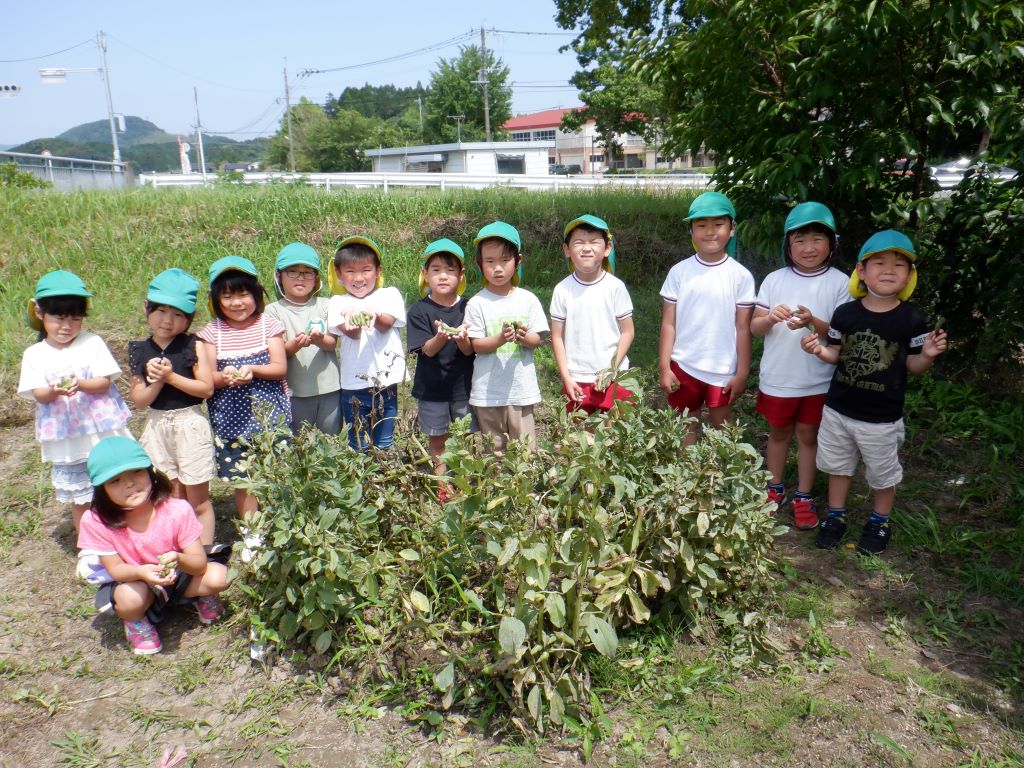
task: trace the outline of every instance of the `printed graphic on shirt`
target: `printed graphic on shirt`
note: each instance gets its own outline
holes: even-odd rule
[[[521,316],[507,316],[492,320],[486,322],[486,332],[487,336],[493,336],[503,332],[503,325],[508,325],[513,327],[517,326],[527,328],[528,318]],[[523,347],[518,342],[507,342],[495,350],[497,354],[507,360],[517,360],[523,357]]]
[[[869,330],[859,331],[844,338],[841,353],[841,365],[836,374],[836,379],[841,382],[858,388],[881,392],[886,391],[883,383],[862,381],[859,380],[878,372],[887,371],[897,357],[900,347],[897,342],[888,343],[878,335]]]

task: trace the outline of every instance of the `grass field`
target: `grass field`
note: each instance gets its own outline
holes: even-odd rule
[[[908,400],[908,437],[893,548],[882,559],[819,553],[795,530],[778,538],[780,563],[771,615],[780,658],[769,667],[737,668],[713,637],[696,642],[681,627],[660,623],[623,640],[618,657],[594,667],[592,684],[602,716],[587,728],[532,741],[455,714],[442,729],[426,728],[416,717],[417,702],[394,702],[386,685],[350,688],[339,670],[324,672],[295,661],[265,670],[248,664],[247,617],[229,591],[227,621],[201,630],[192,616],[175,617],[165,631],[165,653],[144,660],[130,655],[116,623],[93,615],[90,589],[73,580],[74,541],[67,512],[55,503],[32,436],[31,405],[13,398],[21,351],[35,339],[23,320],[36,278],[53,268],[80,273],[95,295],[87,327],[105,337],[123,362],[125,341],[143,335],[145,283],[161,269],[178,265],[204,280],[208,263],[231,252],[253,259],[270,289],[275,251],[293,239],[311,243],[325,259],[347,234],[369,234],[384,248],[386,280],[413,301],[420,251],[429,240],[449,236],[468,249],[479,226],[500,217],[521,229],[526,256],[523,284],[547,305],[552,287],[566,272],[560,248],[562,222],[584,211],[604,216],[616,233],[620,268],[637,308],[633,362],[650,373],[655,366],[661,280],[670,265],[691,252],[682,216],[690,198],[619,193],[537,194],[518,191],[326,194],[297,186],[100,194],[0,191],[0,382],[8,393],[0,417],[0,625],[0,766],[151,766],[166,747],[181,743],[195,766],[262,766],[579,765],[590,742],[592,765],[1024,766],[1024,466],[1024,405],[980,396],[970,382],[918,381]],[[764,434],[749,392],[740,404],[741,421],[759,448]],[[219,528],[231,532],[228,489],[215,487]],[[548,351],[539,356],[550,408],[556,384]],[[745,256],[747,265],[760,276],[775,262]],[[863,514],[866,490],[858,482],[851,505]]]

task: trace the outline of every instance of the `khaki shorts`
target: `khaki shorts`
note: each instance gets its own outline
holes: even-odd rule
[[[534,404],[519,406],[514,405],[502,406],[472,406],[480,432],[484,434],[490,434],[495,436],[495,448],[499,451],[504,450],[507,439],[516,439],[527,438],[531,449],[535,447],[535,433]]]
[[[873,490],[882,490],[898,485],[904,475],[897,452],[904,441],[905,432],[903,419],[889,423],[873,423],[856,420],[845,416],[826,406],[823,411],[819,432],[816,462],[818,469],[831,475],[854,476],[860,459],[864,460],[866,481]]]
[[[199,404],[191,407],[164,411],[150,409],[145,426],[139,441],[152,460],[156,468],[172,480],[176,479],[186,486],[199,485],[208,482],[216,476],[212,435],[210,425]]]

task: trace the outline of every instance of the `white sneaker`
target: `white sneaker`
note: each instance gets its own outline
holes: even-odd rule
[[[239,555],[243,563],[249,563],[258,551],[263,547],[264,541],[261,535],[254,533],[250,533],[246,526],[240,526],[240,532],[242,536],[241,548]]]

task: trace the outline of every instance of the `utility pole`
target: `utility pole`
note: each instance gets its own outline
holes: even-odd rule
[[[106,88],[106,93],[108,109],[108,116],[111,134],[114,163],[122,163],[118,140],[112,101],[109,72],[106,57],[106,47],[104,34],[102,30],[97,32],[97,41],[101,56],[101,70]]]
[[[417,96],[419,119],[419,125],[420,139],[422,142],[423,132],[423,113],[422,96]]]
[[[489,70],[487,64],[486,33],[483,21],[480,28],[481,50],[481,68],[479,72],[479,79],[478,83],[482,85],[483,93],[483,100],[485,131],[486,140],[489,144],[492,138],[491,133],[489,110],[489,83],[488,78]]]
[[[199,156],[199,162],[203,181],[205,182],[207,177],[205,158],[202,136],[201,122],[198,103],[198,96],[197,89],[194,85],[194,96],[196,116],[196,130],[197,144]]]
[[[291,172],[295,173],[296,169],[292,131],[292,127],[290,103],[290,95],[287,71],[287,67],[285,64],[284,71],[285,99],[286,101],[286,122],[288,137],[288,146],[289,164]]]
[[[461,145],[461,124],[465,119],[465,114],[460,114],[458,115],[448,115],[448,118],[454,120],[457,126],[457,143]]]

